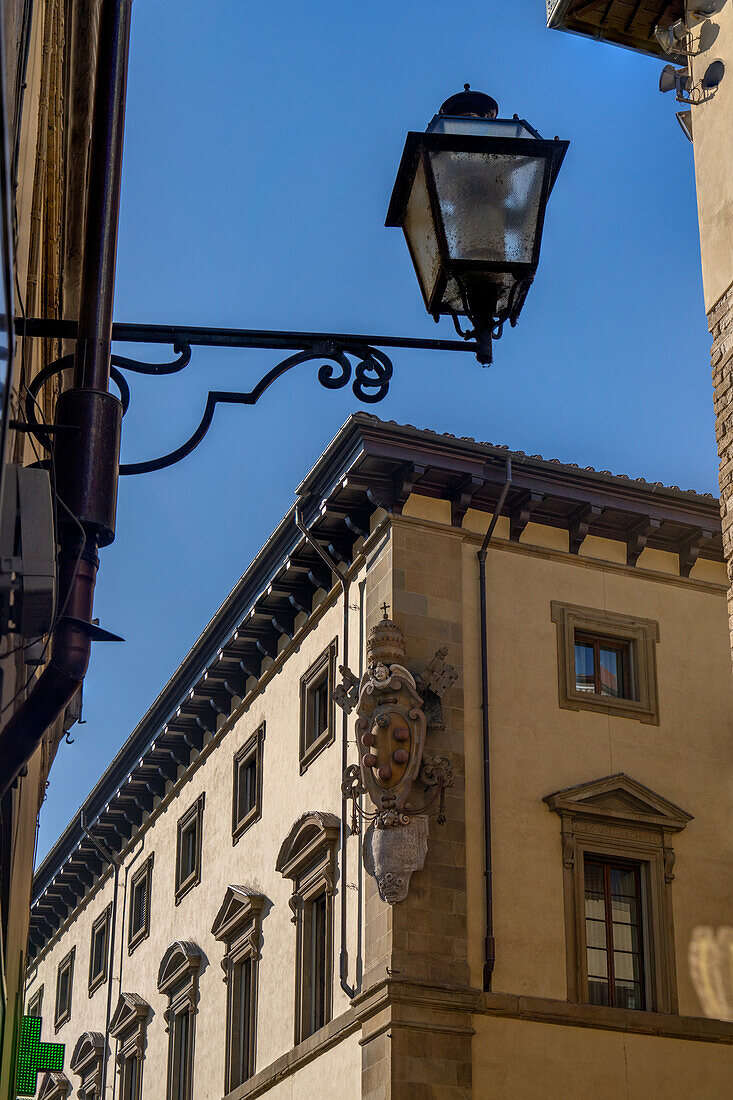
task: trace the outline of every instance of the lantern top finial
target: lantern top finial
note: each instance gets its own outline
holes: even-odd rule
[[[470,84],[466,83],[463,91],[449,97],[441,106],[439,111],[439,115],[460,116],[493,119],[497,117],[498,111],[498,103],[490,96],[484,93],[471,90]]]

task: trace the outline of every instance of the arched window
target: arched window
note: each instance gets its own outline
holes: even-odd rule
[[[195,1022],[198,1000],[198,977],[203,958],[202,950],[195,944],[188,941],[175,941],[166,951],[161,962],[158,975],[158,991],[168,997],[168,1007],[164,1013],[169,1039],[167,1086],[167,1100],[193,1100],[193,1061]]]
[[[101,1100],[101,1089],[102,1067],[105,1054],[105,1038],[102,1033],[89,1031],[82,1034],[76,1044],[69,1063],[70,1069],[80,1077],[81,1081],[78,1093],[80,1100]]]
[[[118,1041],[118,1047],[116,1060],[120,1077],[120,1100],[140,1100],[142,1093],[142,1077],[147,1025],[151,1007],[140,995],[132,993],[121,993],[109,1026],[110,1035]]]
[[[276,863],[276,870],[293,881],[293,893],[289,903],[293,912],[293,921],[296,925],[295,1024],[295,1042],[299,1043],[331,1020],[332,990],[333,920],[333,896],[335,888],[336,852],[340,836],[340,821],[334,814],[310,810],[296,821],[282,845]]]
[[[226,950],[222,962],[227,988],[227,1011],[225,1092],[230,1092],[245,1081],[255,1072],[258,971],[262,938],[261,925],[266,898],[244,886],[230,885],[212,927],[214,937],[225,944]]]

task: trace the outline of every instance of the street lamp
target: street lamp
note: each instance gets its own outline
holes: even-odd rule
[[[423,133],[408,132],[387,215],[386,225],[402,227],[428,312],[438,321],[440,314],[450,315],[461,337],[477,340],[477,360],[486,366],[492,362],[492,338],[498,338],[507,319],[514,327],[537,269],[546,204],[568,147],[568,141],[545,140],[523,119],[497,119],[498,105],[491,96],[471,90],[467,83],[464,91],[448,98]],[[466,333],[459,326],[458,317],[466,316],[474,328]]]

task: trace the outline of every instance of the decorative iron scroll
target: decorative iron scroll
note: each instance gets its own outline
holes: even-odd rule
[[[122,372],[127,371],[150,376],[165,376],[178,373],[190,364],[193,346],[281,350],[300,349],[280,361],[249,391],[209,391],[201,420],[189,438],[176,449],[160,457],[140,462],[122,463],[118,472],[123,475],[151,472],[174,464],[190,454],[208,433],[217,404],[253,405],[278,378],[300,364],[321,360],[316,377],[325,389],[341,389],[350,383],[357,399],[368,404],[377,403],[387,395],[393,372],[392,361],[380,347],[442,351],[476,352],[477,344],[444,340],[339,334],[114,323],[112,331],[112,341],[173,346],[176,358],[169,362],[150,363],[115,354],[111,356],[111,377],[119,389],[124,414],[130,404],[130,390]],[[22,429],[31,432],[48,451],[52,450],[51,434],[67,429],[63,425],[42,425],[37,417],[39,389],[55,375],[74,366],[74,355],[66,355],[45,366],[29,384],[25,402],[26,422]],[[48,318],[15,318],[15,331],[19,337],[64,340],[77,339],[77,322]]]

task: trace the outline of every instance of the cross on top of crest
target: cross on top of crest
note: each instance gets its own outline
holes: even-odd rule
[[[383,609],[383,618],[386,619],[388,618],[388,614],[389,606],[386,602],[386,600],[381,606],[382,611]]]

